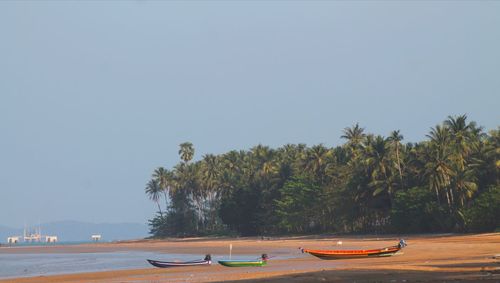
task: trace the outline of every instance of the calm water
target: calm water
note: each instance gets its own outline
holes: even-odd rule
[[[92,243],[96,243],[97,242],[87,241],[74,241],[66,242],[62,241],[60,242],[55,243],[39,242],[21,242],[14,244],[9,244],[5,242],[0,242],[1,247],[2,246],[10,246],[14,247],[21,246],[56,246],[65,245],[63,246],[71,245],[88,244]],[[100,241],[97,243],[103,243],[108,242],[110,241]]]
[[[16,277],[23,277],[69,273],[75,273],[138,268],[146,268],[151,267],[146,261],[146,259],[164,259],[168,258],[173,259],[183,260],[203,258],[201,255],[163,254],[149,252],[133,251],[127,252],[91,253],[42,254],[8,254],[0,253],[0,279]]]
[[[166,254],[150,252],[134,251],[128,251],[126,252],[77,253],[41,254],[16,254],[0,253],[0,279],[19,277],[25,277],[47,275],[89,272],[126,269],[147,268],[153,267],[146,262],[146,259],[171,260],[186,260],[203,259],[204,255],[180,254]],[[256,259],[256,255],[235,255],[232,259]],[[211,255],[214,262],[221,259],[227,259],[228,255]],[[281,259],[296,257],[288,255],[282,254],[272,258]]]

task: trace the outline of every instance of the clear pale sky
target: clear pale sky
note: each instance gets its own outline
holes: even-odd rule
[[[143,192],[153,168],[160,166],[170,167],[178,162],[178,145],[187,140],[194,144],[197,158],[208,153],[220,153],[235,149],[247,149],[259,143],[276,147],[288,143],[339,145],[342,128],[358,122],[369,131],[385,135],[399,128],[407,141],[423,141],[428,130],[448,116],[466,113],[486,129],[496,128],[500,123],[500,2],[492,1],[254,1],[69,1],[0,1],[0,225],[20,227],[24,224],[70,219],[94,222],[146,222],[156,209]]]

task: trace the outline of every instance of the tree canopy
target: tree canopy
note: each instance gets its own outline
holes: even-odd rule
[[[145,192],[159,211],[150,221],[151,233],[157,237],[225,234],[256,235],[271,234],[337,232],[347,233],[360,232],[407,232],[488,231],[500,227],[500,128],[487,133],[474,122],[468,122],[466,115],[448,117],[444,122],[431,128],[426,140],[414,143],[403,143],[403,136],[399,130],[392,131],[388,137],[368,133],[358,124],[344,129],[342,136],[347,142],[332,149],[321,144],[310,147],[303,144],[288,144],[275,149],[262,145],[257,145],[249,150],[233,151],[218,155],[208,154],[198,161],[193,161],[195,147],[189,142],[181,143],[179,151],[180,163],[171,169],[157,168],[146,183]]]

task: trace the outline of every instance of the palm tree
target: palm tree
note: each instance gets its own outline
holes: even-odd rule
[[[147,194],[149,198],[157,204],[159,211],[161,217],[163,217],[162,211],[160,206],[159,201],[161,197],[162,190],[157,181],[153,179],[148,182],[145,189],[145,193]]]
[[[167,170],[163,167],[159,167],[154,170],[152,177],[158,184],[164,195],[165,199],[166,206],[168,209],[169,203],[169,197],[173,187],[173,178],[174,180],[173,172]]]
[[[431,156],[429,156],[425,165],[426,170],[425,173],[429,181],[429,185],[430,189],[435,191],[437,200],[439,203],[440,199],[439,194],[444,191],[449,207],[451,208],[453,200],[453,197],[448,187],[451,185],[451,178],[453,175],[453,171],[451,167],[448,163],[449,158],[446,156],[435,155],[431,153]]]
[[[441,151],[445,150],[449,145],[450,141],[450,133],[447,127],[444,127],[440,125],[436,125],[435,127],[431,129],[430,134],[426,135],[430,140],[433,147]]]
[[[344,134],[340,137],[348,140],[348,144],[347,144],[350,149],[353,156],[355,158],[357,157],[357,153],[363,141],[366,136],[366,134],[364,134],[364,128],[361,128],[357,122],[354,126],[350,127],[344,128],[343,132]]]
[[[390,168],[390,161],[387,141],[381,136],[377,136],[373,138],[370,136],[367,140],[364,152],[364,161],[368,168],[371,177],[370,186],[375,188],[373,195],[375,196],[385,191],[389,196],[390,204],[392,207],[393,189],[392,178]]]
[[[219,182],[220,176],[220,165],[219,158],[212,154],[208,154],[203,157],[201,171],[201,186],[204,192],[202,197],[206,198],[207,209],[208,211],[209,224],[211,224],[213,229],[216,223],[217,200],[218,200],[220,188]]]
[[[477,190],[478,187],[476,183],[476,173],[473,169],[469,169],[463,170],[457,169],[453,178],[453,184],[456,189],[459,196],[460,203],[462,207],[465,205],[466,200],[471,199],[473,195]]]
[[[495,130],[490,130],[490,137],[486,140],[486,144],[487,150],[486,157],[491,160],[491,164],[490,168],[493,173],[492,175],[496,176],[494,183],[500,186],[500,126]]]
[[[322,182],[325,176],[325,170],[328,164],[328,159],[332,156],[332,152],[321,144],[313,147],[306,151],[304,163],[304,167],[306,171],[310,172],[312,175],[316,177],[318,181]]]
[[[464,114],[456,117],[448,116],[448,119],[444,121],[445,127],[449,130],[452,151],[453,175],[451,182],[452,188],[454,188],[462,206],[465,204],[465,200],[471,198],[473,193],[477,190],[476,178],[476,174],[471,167],[471,156],[473,151],[479,152],[480,148],[481,138],[483,137],[482,128],[477,126],[475,122],[467,123],[467,115]]]
[[[344,128],[343,132],[344,134],[340,137],[348,140],[348,142],[355,144],[360,144],[365,136],[364,132],[364,128],[361,128],[357,122],[356,124],[349,128],[349,127]]]
[[[401,163],[399,153],[399,151],[401,144],[400,142],[403,140],[403,135],[401,135],[399,130],[394,130],[396,131],[392,131],[390,135],[387,139],[392,145],[396,152],[396,163],[399,174],[401,188],[403,188],[403,179],[401,167]]]
[[[463,170],[465,166],[465,162],[466,157],[469,153],[470,148],[471,130],[476,125],[472,124],[467,124],[466,120],[467,116],[465,114],[456,117],[450,116],[444,122],[445,127],[447,127],[450,133],[453,142],[453,146],[455,154],[455,157],[460,169]]]
[[[198,171],[199,165],[198,163],[191,163],[187,160],[176,165],[173,170],[175,178],[175,187],[171,194],[172,203],[171,204],[172,212],[179,217],[183,221],[187,221],[189,217],[193,217],[188,220],[193,222],[195,226],[194,230],[198,232],[199,222],[195,222],[197,216],[199,220],[202,216],[200,212],[200,194],[201,192],[198,181],[199,175]],[[194,213],[193,206],[194,204],[198,210],[198,214]],[[184,228],[185,228],[192,224],[179,224]]]
[[[426,137],[430,138],[430,142],[427,153],[426,174],[429,180],[429,184],[430,188],[435,190],[438,202],[439,200],[439,192],[444,190],[450,210],[454,202],[453,193],[450,188],[451,182],[451,178],[454,173],[450,163],[451,158],[450,145],[450,133],[448,128],[438,125],[434,128],[431,128],[431,132]]]
[[[179,154],[184,163],[187,163],[192,160],[195,151],[192,143],[188,142],[183,142],[185,143],[180,144]]]
[[[273,161],[275,153],[273,149],[271,149],[267,146],[264,146],[260,144],[251,149],[250,155],[248,160],[250,161],[255,172],[262,182],[266,183],[272,176],[276,172],[276,168]]]
[[[214,187],[218,178],[219,174],[219,170],[218,169],[219,165],[219,161],[218,157],[212,154],[208,154],[204,156],[203,157],[203,165],[202,170],[203,180],[208,186],[209,187]]]

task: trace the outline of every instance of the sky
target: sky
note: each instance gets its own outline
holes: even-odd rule
[[[487,130],[500,126],[500,2],[492,1],[138,1],[0,1],[0,225],[18,227],[27,224],[71,219],[92,222],[145,222],[154,214],[155,206],[143,192],[154,168],[161,166],[169,168],[178,163],[178,144],[187,141],[194,143],[196,160],[206,154],[245,149],[260,144],[276,147],[289,143],[323,144],[329,146],[341,145],[342,129],[358,122],[369,132],[385,135],[399,128],[407,141],[422,141],[430,129],[450,115],[465,114]]]

